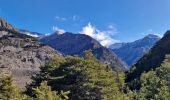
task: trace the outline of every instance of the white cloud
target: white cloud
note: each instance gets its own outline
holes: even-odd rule
[[[79,16],[75,15],[74,14],[71,18],[72,21],[75,21],[79,20]]]
[[[117,30],[115,26],[111,24],[107,26],[109,27],[108,28],[116,33],[117,33]]]
[[[31,34],[30,32],[26,32],[23,34],[29,35],[27,36],[31,36],[37,38],[40,36],[36,34]]]
[[[62,22],[67,20],[67,18],[57,16],[54,18],[58,21],[61,21]]]
[[[58,34],[64,34],[65,32],[65,30],[63,29],[61,29],[55,26],[53,26],[53,31]]]
[[[75,15],[74,15],[70,17],[64,17],[56,16],[55,19],[60,22],[71,21],[78,21],[79,20],[79,16]]]
[[[88,26],[87,24],[84,28],[83,26],[81,33],[80,31],[81,34],[85,34],[92,37],[93,38],[100,42],[101,44],[102,45],[107,47],[112,44],[116,42],[120,42],[119,41],[112,38],[112,35],[116,33],[117,33],[117,31],[115,27],[113,26],[109,26],[108,28],[110,29],[106,31],[101,31],[95,27],[93,26],[89,23],[88,22]]]

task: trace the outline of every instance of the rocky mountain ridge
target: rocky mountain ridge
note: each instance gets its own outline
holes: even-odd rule
[[[141,39],[137,40],[133,42],[127,43],[118,43],[114,44],[111,46],[110,47],[114,53],[118,55],[118,57],[119,57],[126,63],[130,66],[131,66],[137,62],[144,54],[148,52],[151,47],[161,38],[159,37],[158,36],[153,34],[150,34]]]
[[[147,72],[160,66],[163,61],[164,61],[166,54],[170,54],[170,31],[167,31],[164,35],[162,39],[161,39],[152,47],[150,51],[146,54],[133,66],[132,67],[129,72],[127,76],[127,80],[130,81],[140,77],[141,73],[146,72]]]
[[[19,31],[10,24],[4,20],[5,19],[0,18],[1,25],[0,26],[0,75],[9,74],[10,74],[13,76],[14,80],[14,82],[20,86],[22,88],[28,83],[31,81],[30,77],[34,74],[39,72],[39,68],[51,59],[51,55],[61,55],[57,51],[46,45],[37,41],[35,38],[19,33]]]
[[[100,60],[100,61],[104,63],[112,66],[112,68],[116,68],[125,70],[126,65],[110,50],[108,48],[104,47],[98,42],[94,39],[86,35],[82,34],[75,34],[67,32],[63,34],[59,34],[55,33],[51,35],[45,37],[39,40],[42,42],[49,45],[55,49],[61,52],[66,55],[78,55],[82,57],[85,50],[89,50],[90,49],[96,58]]]
[[[17,29],[12,26],[12,25],[7,22],[2,18],[0,18],[0,28],[2,28],[12,30],[17,31]]]

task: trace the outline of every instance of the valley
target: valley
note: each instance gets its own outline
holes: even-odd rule
[[[0,0],[0,100],[170,100],[170,18],[170,1],[166,0]]]

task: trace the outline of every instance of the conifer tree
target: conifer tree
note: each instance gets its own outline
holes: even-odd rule
[[[50,62],[44,66],[43,71],[41,71],[41,75],[44,75],[47,71],[48,75],[48,79],[47,81],[49,85],[50,87],[51,85],[52,90],[61,91],[70,91],[69,98],[73,100],[78,99],[85,99],[89,100],[94,99],[110,99],[110,100],[114,99],[118,100],[127,99],[123,92],[124,84],[124,76],[122,73],[118,73],[114,71],[108,66],[102,64],[98,61],[96,59],[92,54],[91,51],[86,51],[85,54],[85,58],[76,57],[70,56],[66,57],[60,62],[58,58],[53,59],[52,62]],[[42,80],[47,80],[43,78],[42,78]]]
[[[26,98],[26,96],[21,93],[21,92],[17,87],[13,86],[12,81],[12,77],[10,76],[3,76],[5,77],[1,77],[0,80],[0,99],[5,100],[25,100]]]
[[[150,99],[157,100],[169,100],[170,98],[170,55],[167,55],[164,62],[162,63],[160,67],[159,67],[154,70],[150,71],[146,73],[146,72],[142,74],[141,79],[140,77],[141,86],[140,90],[137,91],[135,95],[134,93],[134,98],[132,99],[137,100],[145,99],[150,100]]]
[[[51,87],[47,85],[47,81],[45,81],[41,83],[39,87],[33,88],[34,92],[35,92],[36,98],[38,100],[62,100],[62,99],[59,95],[58,96],[56,92],[51,90]]]

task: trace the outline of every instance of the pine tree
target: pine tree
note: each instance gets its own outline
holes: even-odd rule
[[[58,96],[56,92],[51,90],[51,87],[47,85],[47,81],[45,81],[41,83],[39,87],[33,88],[34,92],[35,92],[36,98],[38,100],[62,100],[62,99],[59,95]]]
[[[118,100],[127,99],[123,92],[124,84],[124,76],[122,73],[118,73],[114,71],[108,66],[102,64],[98,61],[96,59],[92,54],[90,51],[86,51],[85,54],[85,58],[75,57],[70,56],[66,57],[60,63],[58,58],[53,59],[53,61],[48,63],[41,72],[41,76],[48,72],[48,79],[47,81],[49,85],[53,90],[60,91],[70,91],[69,98],[73,100],[78,99],[85,99],[89,100],[94,99],[107,99],[113,100],[114,99]],[[43,77],[42,80],[44,80]]]
[[[56,55],[51,55],[52,56],[50,57],[54,59],[50,59],[52,60],[46,64],[44,65],[46,66],[41,66],[40,69],[40,73],[36,74],[36,76],[32,76],[32,83],[27,85],[26,88],[25,94],[26,93],[28,95],[33,97],[34,96],[36,95],[32,92],[33,90],[32,89],[37,87],[41,85],[40,84],[44,81],[48,81],[46,82],[50,81],[53,75],[51,75],[53,71],[54,70],[60,66],[60,64],[64,62],[65,60],[65,59]]]
[[[1,78],[0,79],[0,99],[5,100],[25,100],[26,99],[26,95],[25,97],[18,88],[12,85],[12,80],[11,76],[5,76]]]
[[[169,100],[170,98],[170,55],[167,55],[164,62],[162,63],[160,67],[159,67],[154,70],[150,71],[146,73],[146,72],[142,74],[141,79],[140,77],[141,86],[140,90],[137,91],[133,98],[135,100],[147,99],[151,100],[149,99],[160,100]]]

